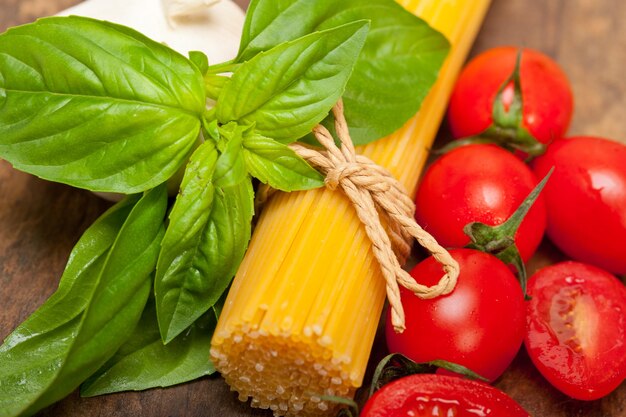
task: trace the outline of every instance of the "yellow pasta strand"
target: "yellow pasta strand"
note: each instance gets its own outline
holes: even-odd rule
[[[267,203],[257,225],[248,250],[233,283],[213,337],[211,355],[216,366],[232,389],[238,391],[240,400],[251,400],[252,406],[273,409],[275,415],[298,416],[331,415],[337,411],[337,405],[320,397],[325,395],[352,396],[361,384],[385,299],[385,284],[365,232],[348,200],[341,192],[319,189],[305,192],[278,193]],[[442,118],[454,82],[488,8],[489,0],[400,0],[401,4],[444,34],[451,43],[451,51],[440,72],[438,80],[425,100],[419,113],[397,132],[374,143],[361,147],[358,151],[391,171],[413,196],[419,175]]]

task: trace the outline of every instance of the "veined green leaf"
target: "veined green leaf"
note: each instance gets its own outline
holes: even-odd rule
[[[221,140],[219,130],[219,125],[216,119],[210,119],[210,115],[203,117],[203,133],[208,140],[210,139],[217,143]]]
[[[194,64],[172,50],[126,27],[92,19],[74,16],[48,18],[9,30],[0,36],[0,156],[19,169],[46,179],[92,190],[131,193],[147,190],[167,180],[188,158],[200,129],[201,117],[205,107],[204,83],[201,74]]]
[[[229,283],[243,257],[251,233],[250,224],[253,213],[253,193],[249,177],[229,187],[214,188],[213,175],[219,160],[212,141],[206,141],[192,156],[178,196],[169,217],[170,222],[164,239],[158,262],[155,289],[159,325],[163,341],[168,343],[188,327],[217,301]]]
[[[259,53],[269,50],[282,42],[295,39],[317,30],[327,29],[360,19],[369,19],[372,25],[343,97],[346,118],[350,127],[351,137],[356,144],[364,144],[388,135],[399,128],[419,110],[422,101],[436,79],[439,69],[449,50],[449,44],[444,36],[429,27],[427,23],[408,12],[393,0],[344,0],[340,1],[322,0],[313,2],[306,0],[252,0],[247,13],[237,61],[242,62],[253,59]]]
[[[213,176],[218,155],[214,143],[210,140],[203,143],[190,158],[177,198],[169,216],[169,225],[163,240],[158,262],[155,283],[156,307],[158,315],[158,321],[163,341],[170,341],[204,312],[196,312],[195,305],[187,305],[184,289],[193,288],[193,292],[203,293],[204,287],[204,277],[205,271],[203,238],[213,205],[214,191]],[[185,325],[179,325],[182,320]]]
[[[207,55],[201,51],[189,51],[188,56],[189,54],[189,59],[198,69],[203,76],[205,75],[209,67],[209,63]]]
[[[156,387],[165,387],[189,381],[215,372],[215,368],[210,360],[210,347],[212,334],[216,323],[215,313],[211,312],[206,313],[191,325],[188,332],[181,334],[165,346],[161,339],[158,326],[154,299],[150,299],[140,320],[131,337],[105,365],[81,385],[81,395],[87,397],[128,390],[143,390]]]
[[[129,336],[139,320],[149,294],[151,280],[164,230],[163,222],[167,203],[165,186],[147,192],[140,200],[131,197],[113,207],[88,229],[73,250],[57,292],[9,336],[0,348],[0,416],[30,415],[67,395],[108,360]]]
[[[281,142],[291,142],[309,133],[313,127],[327,116],[328,112],[341,96],[366,37],[369,25],[367,21],[358,21],[323,31],[314,33],[286,43],[281,44],[265,52],[260,53],[241,65],[222,89],[216,105],[216,113],[218,121],[223,124],[234,121],[242,125],[255,125],[255,129],[264,136],[273,138]]]
[[[218,147],[221,146],[222,153],[217,160],[213,181],[216,186],[223,188],[238,184],[248,178],[248,174],[243,156],[242,147],[244,128],[233,123],[229,124],[218,129],[219,134]]]
[[[252,134],[244,138],[243,147],[243,153],[246,165],[251,175],[274,188],[285,191],[305,190],[324,186],[324,177],[309,165],[289,147],[272,139],[256,134]]]

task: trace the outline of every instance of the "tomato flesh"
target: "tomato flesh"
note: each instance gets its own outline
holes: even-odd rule
[[[605,396],[619,385],[626,376],[626,289],[620,281],[608,272],[593,266],[571,261],[567,261],[541,269],[528,282],[528,292],[531,298],[527,305],[527,332],[524,343],[534,364],[549,382],[564,393],[574,398],[585,400],[592,400]]]
[[[419,374],[405,377],[386,384],[369,399],[361,413],[360,417],[416,417],[426,416],[461,417],[477,417],[481,416],[498,417],[520,417],[529,415],[525,410],[503,392],[486,384],[453,376],[426,374]]]

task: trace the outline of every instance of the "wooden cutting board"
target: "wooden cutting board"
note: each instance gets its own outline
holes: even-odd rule
[[[536,48],[555,58],[564,68],[572,83],[576,100],[574,118],[569,134],[585,134],[609,137],[626,143],[626,124],[623,119],[626,108],[626,81],[623,75],[626,62],[626,2],[619,0],[494,0],[473,49],[472,55],[493,46],[509,44]],[[44,181],[14,170],[4,160],[0,163],[0,340],[42,303],[55,289],[71,249],[81,233],[110,205],[88,192]],[[268,412],[252,409],[237,400],[217,375],[172,388],[83,399],[75,393],[38,414],[42,416],[136,417],[269,416]],[[575,417],[626,417],[626,382],[613,393],[599,401],[583,402],[570,399],[552,388],[533,367],[523,348],[512,366],[495,384],[510,395],[534,416]],[[0,0],[0,30],[52,14],[79,2],[75,0]],[[547,241],[532,263],[532,269],[559,258],[559,254]],[[379,338],[376,343],[372,363],[384,353],[384,342]],[[238,0],[244,8],[248,0]],[[443,127],[441,137],[447,133]]]

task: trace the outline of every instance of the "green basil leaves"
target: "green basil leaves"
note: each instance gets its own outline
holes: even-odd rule
[[[250,237],[253,212],[253,193],[250,179],[245,172],[239,182],[219,186],[213,183],[214,172],[221,159],[229,155],[228,151],[217,157],[217,151],[212,141],[207,141],[196,150],[190,161],[181,186],[181,191],[169,216],[170,223],[162,243],[155,283],[155,289],[158,317],[163,341],[167,343],[187,328],[216,302],[228,285],[242,259]],[[237,148],[237,156],[242,152]]]
[[[257,55],[241,65],[221,91],[217,106],[217,119],[221,124],[236,121],[242,124],[255,124],[258,133],[282,142],[292,142],[308,134],[314,126],[324,119],[328,112],[341,96],[366,37],[369,24],[365,21],[357,21],[336,28],[314,33],[292,41],[280,44],[266,52]],[[252,85],[256,88],[245,88]]]
[[[312,2],[308,0],[252,0],[246,19],[237,60],[244,62],[282,43],[318,30],[324,30],[361,19],[369,20],[371,25],[367,38],[343,96],[346,118],[350,127],[351,136],[355,144],[364,144],[388,135],[402,126],[419,108],[423,99],[435,80],[439,69],[449,50],[449,44],[443,36],[433,30],[423,21],[405,10],[394,1],[382,0],[344,0],[340,1],[324,0]]]
[[[204,86],[201,74],[190,61],[166,47],[122,26],[80,17],[53,17],[9,30],[0,36],[0,155],[18,168],[46,179],[92,190],[131,193],[147,190],[167,180],[185,162],[200,131],[200,117],[205,107]]]

